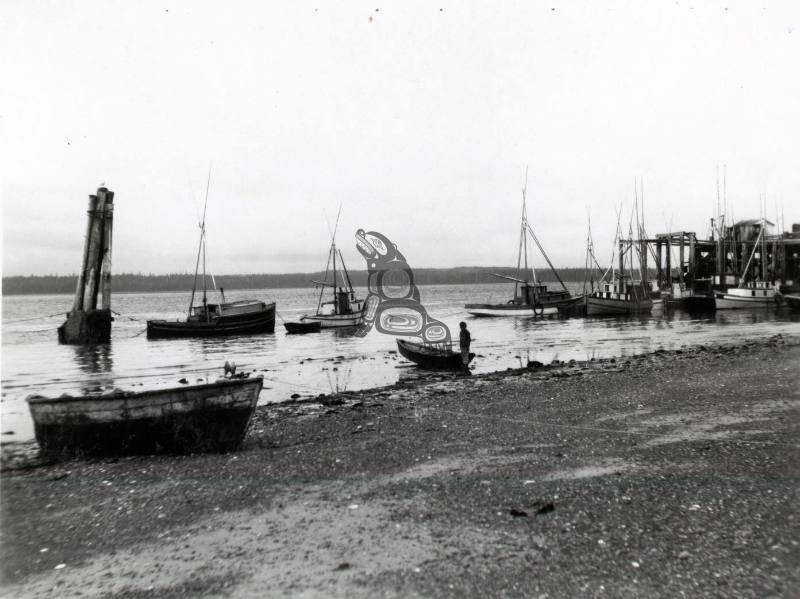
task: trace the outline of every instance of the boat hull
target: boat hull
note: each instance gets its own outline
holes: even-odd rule
[[[207,322],[202,320],[177,321],[153,320],[147,322],[147,339],[195,337],[203,337],[268,333],[273,333],[275,324],[275,303],[265,304],[265,309],[254,312],[242,313],[219,316]]]
[[[237,449],[241,444],[255,409],[264,380],[260,377],[249,379],[230,379],[214,383],[131,393],[119,393],[103,396],[63,397],[59,398],[29,397],[28,402],[33,421],[36,439],[43,451],[50,453],[90,455],[118,455],[172,453],[223,452]]]
[[[504,304],[465,304],[465,311],[474,316],[481,317],[508,317],[531,318],[555,315],[577,302],[581,298],[569,297],[564,298],[564,294],[558,293],[558,299],[550,298],[542,298],[540,302],[531,305],[512,302]]]
[[[398,339],[397,342],[398,350],[402,356],[418,365],[421,368],[433,370],[457,370],[463,367],[462,356],[460,352],[454,352],[451,350],[438,350],[424,346],[420,344]],[[474,353],[470,352],[469,357],[469,362],[475,357]]]
[[[285,322],[284,326],[288,334],[304,334],[308,333],[319,332],[321,328],[321,323],[317,322]]]
[[[363,321],[363,317],[361,312],[353,314],[312,315],[306,315],[300,318],[302,323],[309,323],[314,322],[319,323],[321,328],[331,328],[354,327],[360,325]]]
[[[715,302],[717,310],[730,309],[755,309],[775,307],[776,303],[775,297],[747,297],[732,295],[720,292],[715,294]]]
[[[613,316],[635,314],[648,314],[652,311],[653,305],[653,301],[649,298],[637,300],[633,300],[612,298],[604,298],[591,296],[587,296],[586,301],[586,312],[587,316]]]
[[[697,294],[699,295],[694,295],[684,298],[684,308],[691,313],[701,313],[712,312],[716,310],[716,304],[714,296],[710,294],[704,295]]]

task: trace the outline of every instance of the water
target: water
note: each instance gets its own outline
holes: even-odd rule
[[[313,289],[294,289],[237,291],[225,294],[228,300],[251,298],[277,301],[278,315],[275,334],[209,339],[147,340],[144,331],[147,318],[185,318],[189,293],[114,294],[113,309],[121,314],[113,323],[112,344],[93,348],[58,345],[56,332],[72,302],[70,295],[3,296],[2,353],[2,392],[0,438],[4,441],[32,440],[33,432],[25,398],[32,393],[55,397],[64,393],[79,394],[116,389],[132,390],[175,386],[182,377],[192,382],[218,379],[226,359],[235,361],[239,371],[256,371],[266,379],[259,403],[282,401],[296,394],[306,396],[392,384],[405,377],[418,376],[418,370],[396,354],[395,338],[374,331],[362,339],[331,330],[309,335],[286,335],[280,319],[295,320],[317,305]],[[466,320],[472,333],[476,374],[526,365],[527,361],[582,360],[630,355],[661,349],[676,349],[686,345],[725,342],[780,333],[800,335],[800,315],[785,310],[725,311],[699,318],[680,311],[665,312],[658,306],[650,316],[625,318],[557,319],[471,318],[462,310],[466,302],[503,302],[510,298],[514,288],[506,283],[486,285],[422,286],[420,296],[430,315],[447,323],[456,337],[460,320]]]

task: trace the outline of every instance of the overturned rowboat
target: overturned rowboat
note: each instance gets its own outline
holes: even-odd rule
[[[43,451],[50,453],[97,455],[221,452],[235,450],[241,445],[256,406],[263,383],[262,377],[225,379],[210,383],[135,392],[116,391],[106,395],[50,398],[37,396],[27,398],[34,425],[36,439]]]

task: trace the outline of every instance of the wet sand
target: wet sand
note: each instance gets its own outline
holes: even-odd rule
[[[141,457],[47,463],[6,445],[2,478],[2,597],[466,597],[699,597],[796,597],[800,582],[800,376],[800,340],[781,336],[728,346],[704,346],[619,360],[553,365],[471,377],[434,377],[403,385],[259,409],[242,452],[224,455]]]

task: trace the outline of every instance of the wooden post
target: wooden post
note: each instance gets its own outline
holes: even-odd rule
[[[685,232],[681,232],[680,235],[679,260],[679,281],[682,285],[684,282],[684,275],[685,253],[684,251],[685,247]]]
[[[101,306],[103,310],[110,310],[111,302],[111,267],[113,220],[113,204],[114,192],[108,191],[106,195],[103,213],[103,233],[101,271],[101,292],[102,302]]]
[[[83,305],[85,278],[85,274],[87,266],[89,245],[89,240],[91,233],[94,216],[95,204],[98,197],[94,195],[89,195],[89,203],[87,211],[87,226],[84,244],[84,248],[82,264],[79,274],[75,296],[73,306],[73,311],[79,311],[83,309]]]
[[[101,254],[103,228],[103,211],[105,203],[105,190],[102,188],[98,190],[97,198],[95,202],[94,215],[89,239],[88,258],[86,265],[83,310],[86,312],[97,309],[97,299]]]
[[[97,195],[90,196],[87,230],[82,261],[72,311],[67,315],[67,319],[58,329],[59,343],[81,344],[106,343],[110,340],[112,318],[110,308],[110,282],[113,203],[113,193],[102,187],[97,190]],[[97,309],[98,292],[102,286],[102,309]]]
[[[696,275],[696,266],[695,262],[696,258],[696,234],[692,231],[689,235],[689,281],[693,288],[695,283]]]
[[[659,288],[663,290],[665,286],[664,281],[662,263],[662,257],[663,242],[661,238],[657,237],[656,245],[657,261],[657,277]]]

